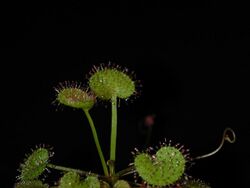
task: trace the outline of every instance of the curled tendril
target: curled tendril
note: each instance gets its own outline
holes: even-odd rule
[[[234,143],[236,140],[236,136],[234,131],[230,128],[226,128],[223,133],[222,140],[218,148],[212,152],[211,152],[207,154],[196,157],[193,159],[200,159],[209,157],[215,154],[219,151],[220,151],[223,146],[225,141],[228,141],[230,143]]]

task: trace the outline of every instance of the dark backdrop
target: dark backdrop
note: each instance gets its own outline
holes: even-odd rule
[[[51,161],[56,164],[101,172],[101,168],[88,124],[82,112],[65,108],[61,109],[51,103],[55,100],[54,88],[60,81],[71,80],[86,82],[85,76],[91,69],[93,65],[110,62],[123,66],[136,73],[136,78],[142,82],[141,94],[136,100],[121,103],[119,110],[118,145],[117,151],[118,169],[126,167],[132,160],[131,152],[134,147],[143,148],[145,140],[142,129],[145,117],[155,114],[155,119],[150,144],[154,146],[164,139],[183,144],[191,150],[191,157],[204,154],[216,148],[220,142],[223,130],[227,127],[233,128],[237,136],[237,142],[233,145],[227,144],[217,155],[198,161],[187,173],[208,182],[215,188],[228,187],[249,187],[249,177],[250,158],[248,137],[250,132],[249,125],[249,70],[249,21],[247,21],[248,11],[244,9],[244,4],[228,2],[224,4],[217,1],[163,3],[159,1],[149,4],[142,1],[130,3],[127,1],[112,3],[104,1],[101,3],[94,1],[88,3],[80,1],[13,2],[2,4],[1,29],[2,33],[1,66],[1,159],[0,170],[1,188],[12,187],[18,174],[16,170],[26,153],[39,144],[46,144],[54,147],[55,155]],[[108,156],[109,138],[110,107],[105,102],[91,110],[106,156]]]

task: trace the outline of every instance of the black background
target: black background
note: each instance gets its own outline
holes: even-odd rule
[[[117,152],[118,170],[126,167],[132,160],[131,152],[134,147],[143,148],[143,136],[138,129],[145,116],[152,114],[156,115],[151,144],[155,145],[165,138],[176,143],[181,143],[191,150],[191,157],[204,154],[216,148],[220,142],[223,130],[227,127],[233,128],[237,136],[237,143],[227,145],[215,156],[198,161],[187,173],[210,183],[213,188],[230,187],[249,187],[249,177],[250,157],[248,136],[250,132],[249,125],[249,72],[249,29],[248,10],[243,9],[246,5],[239,2],[221,2],[215,1],[163,3],[159,1],[148,3],[142,1],[132,2],[126,1],[113,3],[106,1],[100,2],[73,1],[9,2],[1,5],[1,90],[1,141],[0,188],[12,187],[18,174],[16,170],[26,154],[37,145],[42,144],[53,146],[55,154],[52,163],[98,172],[102,171],[88,124],[82,112],[66,108],[61,109],[51,103],[55,100],[54,88],[60,81],[71,80],[86,83],[85,75],[90,71],[93,65],[111,62],[128,68],[136,73],[136,78],[142,81],[141,95],[132,102],[122,102],[119,111],[118,144]],[[110,110],[108,103],[101,103],[91,110],[106,157],[108,157]]]

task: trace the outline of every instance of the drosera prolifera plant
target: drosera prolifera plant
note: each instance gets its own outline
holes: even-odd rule
[[[189,150],[179,143],[174,145],[166,140],[157,147],[150,147],[143,151],[136,150],[131,152],[133,155],[133,162],[126,168],[117,172],[115,166],[120,161],[116,161],[117,120],[118,116],[117,111],[118,100],[126,100],[138,94],[138,83],[135,78],[129,74],[128,69],[124,69],[119,66],[109,64],[107,65],[93,66],[88,77],[87,87],[82,87],[82,85],[76,82],[66,82],[60,83],[56,89],[56,100],[59,104],[73,108],[78,109],[83,111],[89,123],[97,150],[103,169],[103,173],[90,173],[90,169],[86,171],[55,165],[49,162],[53,154],[50,149],[43,146],[36,148],[24,161],[20,166],[20,174],[17,179],[16,188],[49,188],[48,184],[44,183],[42,177],[43,173],[49,169],[54,169],[64,173],[58,181],[51,188],[116,188],[156,187],[163,188],[210,188],[210,186],[202,181],[193,178],[187,174],[187,168],[189,168],[189,164],[197,160],[205,158],[215,154],[221,149],[225,142],[234,143],[236,137],[232,128],[225,128],[223,135],[222,140],[218,148],[207,154],[196,157],[190,157]],[[109,160],[106,160],[101,147],[92,117],[89,111],[92,109],[99,100],[109,101],[111,105],[111,120],[110,153]],[[135,179],[133,182],[126,180],[129,175],[134,175]]]

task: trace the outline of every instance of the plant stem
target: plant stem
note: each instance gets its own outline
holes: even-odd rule
[[[131,174],[135,172],[135,167],[133,166],[131,166],[127,168],[120,171],[115,174],[118,178],[119,177],[125,176]]]
[[[88,110],[84,110],[86,116],[89,122],[92,132],[96,147],[101,161],[103,169],[105,176],[108,176],[109,175],[107,165],[102,151],[99,141],[97,133],[92,119],[90,115]]]
[[[115,162],[116,156],[116,146],[117,130],[117,98],[118,97],[114,96],[111,98],[112,112],[112,116],[111,129],[111,133],[110,150],[110,160]]]
[[[99,178],[108,182],[110,181],[110,178],[106,176],[103,176],[98,174],[85,171],[84,171],[77,169],[67,167],[55,165],[53,164],[47,164],[47,167],[53,169],[66,172],[74,172],[81,175],[88,176],[95,176]]]
[[[215,154],[219,151],[220,151],[223,146],[225,141],[228,141],[230,143],[234,143],[236,140],[236,136],[233,130],[234,129],[228,128],[226,128],[223,133],[223,136],[220,144],[218,148],[211,152],[207,154],[199,156],[193,159],[200,159],[209,157]],[[232,137],[231,139],[228,133],[230,133]]]
[[[100,176],[97,174],[91,173],[77,169],[75,169],[67,167],[60,166],[52,164],[47,164],[47,167],[58,170],[62,171],[71,172],[75,172],[82,175],[89,175]]]

